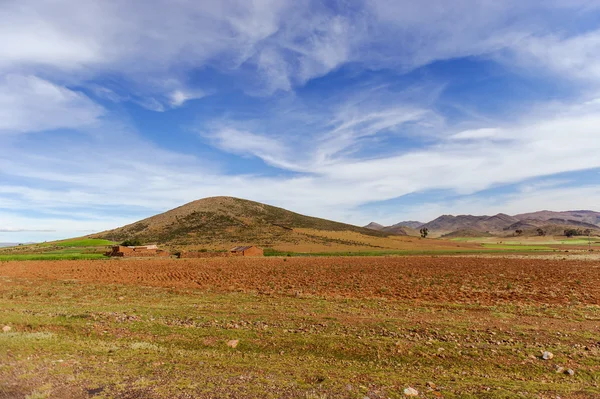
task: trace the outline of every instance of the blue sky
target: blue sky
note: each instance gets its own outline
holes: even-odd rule
[[[403,220],[429,220],[441,214],[519,213],[538,210],[598,209],[600,194],[600,1],[444,1],[365,0],[347,1],[225,0],[217,2],[176,0],[74,1],[6,0],[0,10],[0,242],[38,241],[77,236],[123,225],[206,196],[229,195],[255,200],[313,215],[361,225],[373,221],[388,225]]]

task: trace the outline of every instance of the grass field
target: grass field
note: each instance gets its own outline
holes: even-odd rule
[[[102,247],[115,244],[113,241],[101,239],[85,238],[77,239],[58,241],[56,242],[41,244],[47,246],[70,247]]]
[[[588,245],[588,238],[579,237],[567,238],[563,236],[543,236],[539,237],[510,237],[506,238],[496,237],[456,237],[448,239],[449,241],[461,243],[499,244],[512,245],[520,245],[524,246],[533,245],[569,245],[584,246]],[[600,242],[597,237],[592,237],[590,241],[592,246],[596,246],[600,245]]]
[[[274,258],[257,259],[12,262],[0,263],[0,324],[11,328],[0,336],[0,398],[304,398],[402,398],[404,388],[413,387],[425,398],[595,398],[600,396],[600,315],[599,262],[467,258],[397,257],[393,258]],[[540,353],[545,350],[555,354],[552,360],[541,360]],[[558,367],[575,370],[573,376],[558,371]]]

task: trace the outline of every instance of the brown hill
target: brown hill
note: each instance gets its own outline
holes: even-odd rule
[[[459,230],[443,235],[442,234],[442,238],[446,238],[467,237],[489,237],[493,236],[489,233],[471,229],[462,229],[464,230]]]
[[[365,228],[388,233],[393,234],[406,236],[409,235],[407,231],[414,230],[409,227],[404,226],[399,223],[391,226],[384,226],[376,222],[372,222],[363,227]]]
[[[408,228],[415,229],[421,229],[419,228],[425,224],[423,222],[415,221],[403,221],[393,225],[395,226],[410,227]]]
[[[499,232],[504,230],[504,228],[520,220],[508,215],[501,213],[493,216],[484,216],[462,215],[457,216],[447,215],[441,216],[434,220],[423,225],[422,227],[437,232],[452,232],[462,230],[475,230],[485,232]]]
[[[592,229],[592,230],[600,228],[593,224],[583,222],[574,220],[569,220],[552,218],[547,220],[529,219],[525,219],[511,225],[505,228],[505,230],[510,231],[519,229],[523,230],[537,228],[547,226],[555,226],[562,229],[567,228]]]
[[[321,235],[304,233],[300,230],[327,231],[338,232],[345,231],[357,233],[367,236],[386,237],[390,234],[356,226],[303,215],[280,208],[242,199],[227,197],[212,197],[189,203],[169,211],[126,226],[92,235],[90,237],[120,241],[128,239],[138,239],[146,244],[151,242],[171,246],[194,246],[201,245],[209,247],[222,248],[227,247],[234,243],[245,243],[263,246],[270,246],[280,243],[290,243],[307,242],[322,243],[342,240],[329,238]]]
[[[365,226],[364,227],[364,228],[369,229],[380,231],[386,227],[376,222],[372,222]]]
[[[428,228],[430,237],[460,237],[462,233],[469,237],[475,234],[482,236],[490,235],[503,236],[514,234],[516,230],[522,230],[523,234],[536,234],[537,229],[541,228],[549,233],[562,235],[566,228],[600,230],[600,212],[581,210],[579,211],[565,211],[561,212],[543,211],[528,213],[512,216],[502,213],[492,216],[454,215],[443,215],[427,223],[413,222],[401,222],[391,226],[383,226],[376,223],[372,223],[365,227],[376,229],[377,231],[393,233],[403,235],[415,235],[419,228]]]
[[[391,226],[385,227],[380,231],[392,234],[401,235],[408,235],[407,232],[407,228],[403,226],[395,225]]]
[[[532,219],[546,221],[552,219],[568,220],[590,224],[600,227],[600,212],[586,210],[570,211],[565,211],[557,212],[544,210],[544,211],[515,215],[519,220]]]

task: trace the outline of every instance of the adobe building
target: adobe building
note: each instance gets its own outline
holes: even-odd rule
[[[230,250],[230,254],[233,256],[264,256],[263,249],[255,246],[239,246],[235,247]]]
[[[111,247],[111,250],[105,253],[106,256],[121,257],[166,257],[170,256],[169,252],[162,250],[158,249],[157,245],[137,246],[127,246],[117,245]]]

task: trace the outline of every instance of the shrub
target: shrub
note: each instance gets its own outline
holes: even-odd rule
[[[138,246],[142,245],[141,241],[140,240],[136,238],[137,239],[128,239],[122,242],[120,245],[125,246]]]

